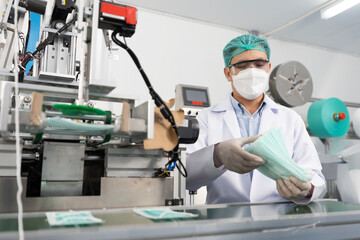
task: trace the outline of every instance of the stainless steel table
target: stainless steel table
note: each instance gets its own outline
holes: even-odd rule
[[[24,213],[25,239],[129,239],[187,239],[191,238],[202,239],[310,239],[353,239],[360,238],[360,205],[340,202],[332,200],[321,200],[303,206],[292,203],[236,204],[220,205],[184,206],[171,207],[172,210],[189,212],[200,214],[195,218],[189,219],[159,220],[151,220],[136,214],[130,209],[119,209],[91,210],[93,215],[104,220],[104,224],[93,226],[51,227],[48,223],[44,212]],[[0,239],[18,239],[16,214],[0,214]]]

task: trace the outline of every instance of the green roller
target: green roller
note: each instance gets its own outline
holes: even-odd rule
[[[103,111],[103,110],[91,107],[79,105],[75,105],[59,104],[54,104],[52,107],[61,111],[63,115],[72,116],[94,115],[107,115],[108,113],[107,111]]]
[[[349,128],[350,124],[350,120],[349,113],[344,103],[340,99],[336,98],[328,98],[330,99],[321,100],[314,102],[310,107],[307,114],[307,118],[310,130],[315,135],[321,138],[325,138],[338,137],[342,136],[346,134]]]

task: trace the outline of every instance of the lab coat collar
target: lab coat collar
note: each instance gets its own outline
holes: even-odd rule
[[[231,103],[231,95],[222,102],[210,108],[211,112],[224,112],[223,119],[231,132],[232,138],[240,138],[241,136],[240,131],[235,112]],[[274,114],[276,114],[278,109],[281,106],[277,104],[265,94],[264,100],[266,104],[262,113],[261,122],[260,121],[259,135],[270,129],[274,120]]]
[[[278,110],[281,106],[277,104],[271,99],[266,95],[265,96],[264,101],[266,101],[267,105],[266,104],[265,108],[262,113],[259,130],[258,134],[262,134],[267,131],[273,126],[273,122],[275,121],[275,116],[278,112]]]
[[[274,102],[270,97],[265,94],[264,102],[266,102],[268,108],[269,108],[275,113],[277,113],[278,109],[282,107],[282,106]]]
[[[233,138],[239,138],[241,137],[240,130],[235,111],[231,103],[231,96],[227,98],[222,102],[210,108],[211,111],[215,112],[220,113],[224,112],[223,119],[228,128],[230,135]]]
[[[231,95],[223,101],[210,108],[212,110],[210,111],[217,112],[222,112],[233,109],[231,102]]]
[[[233,108],[231,102],[231,93],[228,98],[216,105],[210,108],[212,112],[221,112],[234,109]],[[270,98],[265,94],[264,101],[266,104],[265,108],[269,108],[275,113],[277,113],[277,109],[279,109],[280,105],[277,104]]]

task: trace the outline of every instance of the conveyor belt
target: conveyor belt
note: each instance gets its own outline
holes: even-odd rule
[[[196,219],[176,220],[150,220],[138,215],[129,209],[93,210],[91,214],[106,221],[101,225],[95,226],[58,227],[52,229],[48,224],[44,213],[24,213],[25,239],[32,239],[155,239],[187,239],[191,238],[204,239],[310,239],[354,239],[360,237],[360,204],[351,204],[329,200],[322,200],[303,206],[290,203],[248,204],[214,205],[186,207],[185,206],[171,207],[171,209],[178,211],[185,211],[200,214]],[[18,239],[16,214],[0,214],[0,239]]]

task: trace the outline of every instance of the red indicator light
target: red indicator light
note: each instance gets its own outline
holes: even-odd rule
[[[343,113],[336,114],[336,112],[333,116],[333,119],[336,121],[344,120],[346,118],[346,114],[342,112]]]
[[[203,105],[203,102],[199,101],[192,101],[192,104],[195,105]]]
[[[344,113],[340,113],[339,115],[339,119],[342,120],[344,120],[346,118],[346,114]]]

